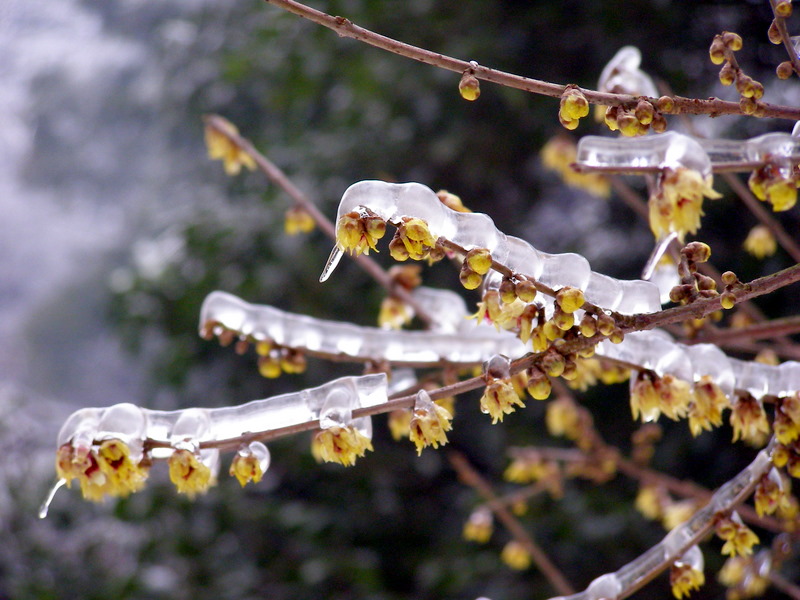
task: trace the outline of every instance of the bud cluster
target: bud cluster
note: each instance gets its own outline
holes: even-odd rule
[[[682,249],[679,267],[679,271],[681,275],[681,283],[670,290],[670,300],[678,304],[688,304],[700,298],[711,298],[719,295],[716,282],[712,278],[698,272],[696,264],[705,263],[710,258],[711,250],[707,244],[700,242],[691,242]]]
[[[589,115],[589,103],[583,93],[574,84],[566,87],[561,96],[559,112],[559,121],[566,129],[573,130],[577,128],[580,119]]]
[[[611,106],[606,109],[603,119],[607,127],[612,131],[619,131],[623,136],[630,137],[641,136],[651,130],[656,133],[661,133],[665,131],[667,126],[666,120],[661,111],[669,111],[674,109],[674,103],[671,98],[666,96],[659,99],[655,107],[647,98],[640,98],[634,106]]]
[[[709,55],[712,62],[717,65],[722,65],[719,75],[720,82],[726,86],[734,85],[740,95],[740,108],[745,114],[757,116],[763,112],[763,105],[758,101],[763,97],[764,91],[763,85],[744,73],[737,63],[734,53],[742,49],[742,39],[738,34],[731,32],[724,32],[715,36],[709,49]]]

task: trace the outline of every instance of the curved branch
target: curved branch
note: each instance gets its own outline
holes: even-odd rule
[[[268,3],[335,31],[340,37],[347,37],[414,60],[460,74],[468,69],[479,79],[540,95],[560,98],[567,86],[524,77],[479,65],[420,48],[376,33],[356,25],[344,17],[330,15],[293,0],[264,0]],[[672,96],[673,108],[669,111],[661,111],[667,114],[703,114],[711,116],[732,115],[744,115],[738,102],[724,101],[718,98],[700,99]],[[624,94],[618,94],[581,89],[589,103],[609,106],[632,105],[641,97]],[[764,117],[800,120],[800,108],[762,103]],[[649,98],[653,103],[658,99]]]

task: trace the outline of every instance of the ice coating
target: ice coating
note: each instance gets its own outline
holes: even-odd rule
[[[616,598],[622,591],[630,589],[641,582],[650,580],[662,565],[682,561],[694,567],[698,564],[702,570],[702,554],[694,550],[696,544],[706,535],[716,513],[729,511],[747,495],[753,491],[760,478],[769,472],[773,465],[769,457],[774,441],[767,448],[758,453],[753,462],[735,477],[716,491],[709,502],[702,508],[698,510],[685,522],[674,528],[657,544],[615,572],[595,578],[585,591],[551,600],[598,600],[602,598]]]
[[[517,358],[526,352],[524,345],[514,337],[502,334],[490,326],[467,320],[461,312],[464,302],[456,303],[448,327],[458,327],[457,332],[394,331],[314,318],[282,311],[271,306],[250,304],[235,296],[221,291],[214,291],[206,298],[201,309],[200,325],[202,329],[212,322],[259,341],[270,340],[282,346],[367,360],[387,360],[399,364],[437,363],[443,360],[457,364],[482,363],[488,356],[500,352]],[[444,301],[452,296],[438,297]]]
[[[599,136],[584,136],[578,143],[576,163],[585,167],[624,169],[629,168],[650,168],[655,169],[684,167],[701,173],[704,177],[711,174],[712,164],[708,154],[698,141],[688,136],[675,132],[668,132],[633,138],[611,138]]]
[[[172,446],[189,442],[195,446],[209,441],[234,439],[250,432],[264,432],[309,422],[320,418],[320,414],[327,402],[346,402],[351,409],[373,406],[387,401],[387,379],[384,373],[354,377],[343,377],[314,388],[254,401],[237,406],[208,409],[191,408],[177,411],[159,411],[140,408],[146,424],[140,434],[139,442],[146,439]],[[59,446],[70,442],[73,446],[80,442],[90,446],[93,440],[107,439],[114,436],[113,432],[102,429],[100,425],[105,417],[119,412],[119,404],[106,408],[81,409],[68,418],[58,436]],[[208,451],[209,457],[216,451]]]
[[[464,213],[451,210],[442,203],[431,189],[419,183],[396,184],[369,180],[353,184],[344,193],[337,212],[337,218],[349,213],[369,210],[387,221],[397,223],[405,216],[417,217],[426,221],[433,237],[442,237],[466,249],[485,248],[491,252],[493,258],[514,271],[534,278],[551,287],[558,288],[568,285],[584,289],[587,301],[600,304],[595,300],[615,296],[621,297],[617,310],[624,314],[657,312],[661,306],[658,288],[652,283],[640,280],[623,282],[609,277],[595,282],[596,298],[593,290],[585,290],[591,281],[593,273],[587,260],[579,254],[549,254],[539,251],[526,241],[506,235],[497,229],[489,216],[481,213]],[[672,149],[661,153],[671,161],[682,157],[689,163],[695,149],[705,156],[693,140],[672,143]],[[326,278],[331,269],[326,267]],[[609,138],[598,138],[607,142]],[[670,145],[665,138],[664,145]],[[662,134],[666,136],[679,134]]]
[[[651,78],[639,68],[641,61],[641,53],[636,46],[625,46],[619,50],[605,66],[598,81],[598,91],[621,93],[654,97],[658,96],[657,90]]]

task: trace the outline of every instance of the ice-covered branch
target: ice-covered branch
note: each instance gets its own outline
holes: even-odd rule
[[[664,539],[633,561],[627,564],[615,572],[603,575],[595,579],[583,592],[559,598],[558,600],[599,600],[603,598],[611,600],[620,600],[631,595],[650,581],[661,572],[680,559],[690,548],[703,540],[713,529],[716,516],[728,513],[752,494],[762,477],[767,474],[772,467],[770,456],[772,445],[758,453],[750,465],[735,477],[717,490],[707,504],[691,516],[689,520],[670,531]]]
[[[480,364],[496,353],[518,358],[525,353],[525,346],[516,338],[497,331],[492,327],[467,320],[463,300],[451,291],[434,294],[424,288],[418,296],[434,308],[434,314],[442,313],[444,323],[449,322],[449,331],[399,331],[359,326],[344,322],[324,320],[286,312],[270,306],[250,304],[230,294],[218,291],[211,294],[204,301],[200,316],[201,335],[206,336],[231,331],[241,338],[255,343],[266,342],[331,359],[344,358],[355,361],[386,361],[394,365],[425,367],[453,364],[471,365]]]

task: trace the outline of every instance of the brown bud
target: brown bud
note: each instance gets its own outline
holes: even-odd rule
[[[788,79],[792,76],[793,72],[793,67],[791,61],[784,61],[777,66],[776,70],[776,74],[778,78],[783,80]]]
[[[778,17],[783,18],[787,18],[791,16],[792,12],[792,2],[789,0],[781,0],[775,4],[775,13]]]
[[[731,271],[726,271],[721,276],[723,283],[728,286],[736,284],[739,280],[737,276]]]
[[[773,20],[768,30],[768,38],[771,43],[778,45],[782,43],[782,39],[775,20]]]
[[[716,65],[721,65],[726,59],[726,46],[720,37],[721,36],[715,36],[709,49],[709,56],[712,63]]]
[[[743,113],[748,115],[752,115],[756,112],[757,106],[757,102],[752,98],[746,97],[742,97],[739,102],[739,106]]]
[[[635,109],[635,115],[639,122],[644,125],[649,125],[653,121],[654,115],[654,107],[649,101],[642,99],[638,103]]]
[[[731,50],[735,52],[741,50],[742,46],[742,38],[737,34],[733,32],[723,32],[721,38],[724,45]]]
[[[719,79],[723,86],[728,86],[732,85],[736,78],[736,71],[730,63],[726,63],[721,69],[719,73]]]
[[[697,273],[693,276],[695,277],[698,289],[702,291],[703,290],[716,290],[716,282],[710,277]]]
[[[671,113],[675,110],[675,104],[673,98],[665,95],[659,98],[656,104],[658,111],[662,112]]]
[[[702,263],[707,262],[711,254],[711,249],[707,244],[700,242],[692,242],[683,247],[681,253],[689,262]]]
[[[667,122],[664,116],[660,113],[656,113],[650,126],[652,130],[656,133],[662,133],[666,130],[667,126]]]

